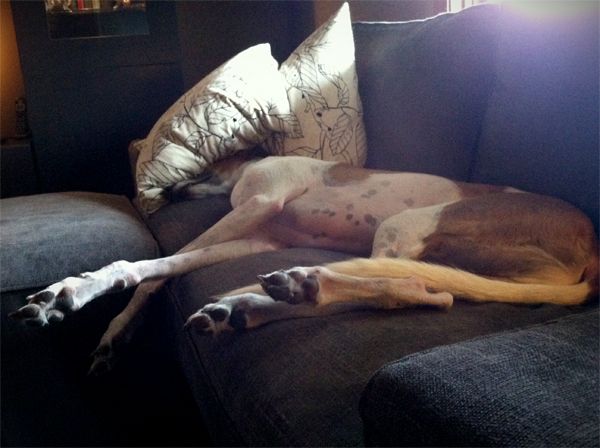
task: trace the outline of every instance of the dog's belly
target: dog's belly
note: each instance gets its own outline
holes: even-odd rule
[[[433,176],[408,173],[373,173],[357,182],[353,179],[343,182],[319,185],[308,190],[302,195],[287,203],[282,212],[269,223],[268,230],[273,237],[293,246],[316,247],[342,250],[363,255],[370,254],[375,233],[380,224],[386,219],[407,209],[425,207],[439,203],[456,201],[462,197],[460,189],[453,181]]]
[[[346,234],[332,234],[331,229],[326,229],[318,231],[314,229],[298,229],[273,221],[266,225],[266,233],[271,237],[291,247],[306,247],[336,250],[361,256],[369,256],[371,252],[372,243],[374,232],[367,232],[360,234],[355,234],[354,238],[350,237]]]

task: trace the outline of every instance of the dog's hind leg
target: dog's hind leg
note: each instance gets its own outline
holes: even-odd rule
[[[400,308],[409,306],[428,305],[446,309],[452,306],[453,298],[451,294],[444,292],[429,292],[423,279],[413,276],[402,278],[374,277],[361,277],[340,273],[323,266],[295,267],[291,269],[277,271],[264,276],[259,276],[262,287],[267,294],[277,301],[282,301],[292,304],[300,304],[305,303],[322,306],[343,302],[350,302],[369,303],[378,308],[387,309]]]
[[[315,306],[311,304],[299,304],[293,305],[289,303],[275,300],[271,297],[263,293],[251,292],[236,294],[228,294],[216,302],[208,304],[189,317],[185,325],[186,329],[208,334],[218,334],[224,331],[252,329],[275,321],[300,318],[324,316],[343,313],[355,310],[381,308],[377,303],[365,301],[361,302],[341,302],[323,306]]]
[[[428,291],[423,281],[415,277],[405,278],[363,278],[337,273],[325,267],[317,266],[308,268],[300,267],[279,271],[260,277],[261,285],[253,285],[228,293],[215,303],[206,305],[188,319],[186,326],[207,333],[218,333],[224,330],[254,328],[276,320],[331,315],[361,309],[392,309],[423,305],[446,309],[453,305],[453,296],[443,292],[435,293]],[[262,288],[264,292],[258,293]]]

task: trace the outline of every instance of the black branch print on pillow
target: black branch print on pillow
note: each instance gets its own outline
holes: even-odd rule
[[[138,184],[145,185],[151,183],[154,187],[165,188],[182,181],[197,177],[211,164],[238,151],[256,146],[269,137],[271,128],[287,136],[294,138],[301,134],[301,128],[295,115],[280,114],[276,105],[268,102],[264,111],[254,108],[244,93],[243,79],[233,77],[213,84],[209,91],[204,91],[197,95],[185,95],[180,102],[180,112],[164,123],[155,136],[152,149],[152,160],[142,164],[138,178]],[[186,150],[195,167],[193,171],[180,169],[167,161],[169,157],[160,156],[173,145],[177,146],[178,158],[185,157],[181,152]]]
[[[300,110],[312,118],[312,123],[304,124],[311,127],[316,124],[318,134],[318,143],[296,147],[290,152],[297,155],[321,158],[326,158],[325,151],[349,163],[355,162],[359,159],[357,146],[367,143],[361,123],[362,112],[351,104],[351,91],[341,74],[316,62],[317,54],[330,44],[325,38],[336,22],[332,21],[327,25],[321,28],[293,53],[287,64],[288,97],[292,103],[299,100],[303,107],[296,107],[296,111]],[[284,136],[274,135],[270,142],[277,153],[284,153]],[[308,129],[300,129],[297,139],[308,134]]]

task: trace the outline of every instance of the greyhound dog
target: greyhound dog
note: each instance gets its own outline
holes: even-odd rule
[[[174,187],[171,194],[192,198],[229,191],[232,211],[173,256],[136,262],[118,261],[96,271],[65,279],[27,298],[29,303],[11,315],[30,324],[43,325],[58,321],[100,295],[139,285],[127,307],[111,322],[94,355],[91,372],[98,373],[112,368],[117,348],[129,339],[150,296],[168,279],[211,264],[251,254],[273,251],[288,247],[311,247],[344,251],[359,257],[325,266],[299,267],[260,276],[257,284],[226,293],[189,317],[186,327],[213,334],[228,329],[249,329],[280,319],[331,314],[365,306],[386,309],[424,304],[445,309],[452,305],[454,296],[469,300],[571,305],[580,304],[598,292],[598,247],[593,226],[585,214],[558,199],[527,193],[513,188],[457,182],[434,175],[361,169],[340,163],[295,156],[250,159],[242,156],[216,163],[209,181],[201,183],[188,182]]]

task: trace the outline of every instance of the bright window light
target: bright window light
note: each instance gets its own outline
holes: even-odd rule
[[[483,3],[487,0],[447,0],[447,12],[457,12],[463,9],[479,4]]]

